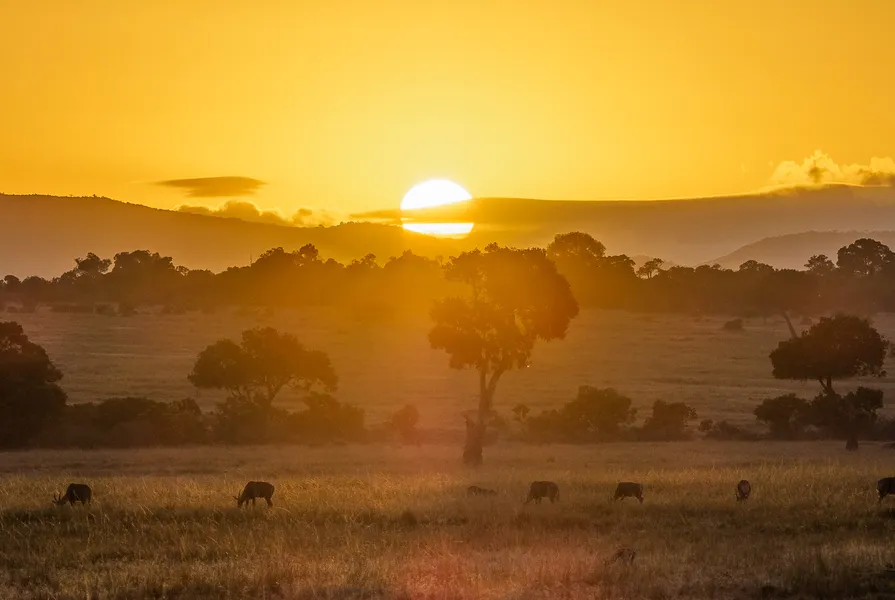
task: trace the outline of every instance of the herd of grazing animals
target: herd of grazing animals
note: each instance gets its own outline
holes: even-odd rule
[[[274,493],[274,486],[268,482],[258,481],[248,481],[240,495],[235,497],[238,509],[251,502],[254,507],[257,498],[265,500],[269,508],[273,506],[272,498]],[[84,505],[90,505],[92,501],[92,491],[89,485],[82,483],[70,483],[63,496],[54,493],[53,504],[58,505],[68,504],[73,507],[78,502]],[[548,498],[552,504],[559,500],[559,486],[553,481],[533,481],[529,487],[529,492],[524,504],[529,504],[532,500],[538,505],[543,498]],[[643,504],[643,485],[635,482],[618,482],[612,500],[620,500],[626,498],[634,498]],[[895,477],[887,477],[878,480],[877,484],[878,504],[888,495],[895,495]],[[748,480],[742,479],[736,485],[736,501],[747,501],[753,488]],[[497,496],[497,491],[471,484],[467,489],[467,496]]]

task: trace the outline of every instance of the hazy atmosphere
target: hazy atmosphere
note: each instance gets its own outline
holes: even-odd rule
[[[895,2],[876,0],[550,2],[288,1],[0,2],[0,600],[310,600],[895,598],[895,404],[895,80],[891,76]]]

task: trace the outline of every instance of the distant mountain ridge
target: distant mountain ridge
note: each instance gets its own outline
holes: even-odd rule
[[[738,196],[658,201],[558,201],[523,199],[485,198],[474,200],[463,207],[438,207],[422,210],[415,216],[420,220],[465,220],[477,223],[470,240],[478,243],[491,239],[503,239],[524,245],[549,243],[555,233],[574,230],[585,231],[604,243],[611,253],[641,254],[658,257],[680,264],[696,265],[761,239],[811,231],[866,231],[895,229],[895,188],[829,185],[815,188],[796,188]],[[367,214],[373,217],[394,218],[395,210]]]
[[[0,195],[0,221],[4,226],[0,241],[0,274],[55,276],[73,267],[73,259],[91,252],[110,257],[117,252],[144,249],[172,256],[178,265],[219,271],[232,266],[245,265],[269,248],[281,246],[290,251],[312,242],[324,257],[347,262],[373,252],[381,262],[409,250],[421,255],[446,257],[493,242],[516,246],[546,246],[558,232],[584,231],[604,243],[609,253],[661,258],[671,264],[692,265],[718,261],[733,268],[751,258],[779,266],[799,266],[813,253],[835,254],[835,249],[856,239],[852,232],[895,232],[895,188],[835,185],[729,197],[652,201],[558,201],[525,199],[483,198],[456,205],[418,210],[411,215],[418,221],[472,221],[477,225],[466,239],[440,239],[403,230],[400,210],[376,211],[353,216],[357,221],[330,227],[292,227],[159,209],[98,197],[72,197]],[[788,241],[793,234],[805,234],[804,243]]]
[[[145,249],[173,257],[177,265],[221,271],[233,266],[246,265],[270,248],[282,246],[289,251],[308,243],[315,244],[323,257],[348,262],[372,252],[382,261],[410,250],[428,257],[457,252],[452,240],[441,240],[407,231],[395,226],[371,223],[347,223],[331,227],[289,227],[159,209],[98,197],[17,196],[0,194],[0,223],[4,224],[0,240],[0,277],[6,274],[21,276],[37,275],[47,277],[58,275],[74,266],[74,258],[93,252],[108,258],[118,252]]]
[[[860,238],[870,238],[881,242],[895,249],[895,231],[861,231],[839,232],[820,232],[812,231],[763,239],[744,246],[726,255],[707,262],[705,264],[718,264],[724,268],[736,269],[747,260],[755,260],[779,268],[802,269],[810,256],[817,254],[825,254],[835,263],[838,250]]]

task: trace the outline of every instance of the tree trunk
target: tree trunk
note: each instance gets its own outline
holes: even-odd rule
[[[463,463],[468,466],[480,466],[483,462],[483,448],[487,423],[491,410],[491,402],[493,395],[492,388],[497,379],[492,376],[492,381],[490,386],[484,371],[480,371],[480,395],[477,419],[474,421],[466,416],[466,438],[463,455]]]
[[[464,465],[475,467],[480,466],[483,462],[483,437],[484,429],[480,423],[471,419],[467,415],[466,420],[466,439],[463,454],[463,461]]]

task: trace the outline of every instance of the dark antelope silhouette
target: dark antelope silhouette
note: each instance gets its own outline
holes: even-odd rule
[[[609,558],[604,562],[607,564],[615,563],[619,562],[632,564],[636,556],[636,551],[629,548],[620,548]]]
[[[467,488],[467,496],[492,496],[497,494],[497,492],[493,490],[485,488],[480,487],[475,485],[472,485]]]
[[[878,480],[877,485],[877,489],[879,497],[878,503],[882,501],[884,497],[891,494],[895,494],[895,477],[886,477]]]
[[[70,483],[67,488],[65,495],[60,497],[57,492],[54,495],[54,504],[61,505],[68,503],[72,506],[78,501],[83,505],[90,504],[92,500],[92,489],[86,484],[82,484]]]
[[[617,500],[629,497],[637,498],[641,504],[643,501],[643,488],[642,484],[631,482],[620,482],[617,486],[612,500]]]
[[[739,501],[749,500],[748,499],[751,493],[751,484],[746,480],[742,480],[737,483],[736,489],[736,499]]]
[[[234,497],[237,502],[237,506],[241,507],[251,501],[254,507],[256,498],[263,498],[269,507],[273,507],[272,497],[274,493],[274,486],[268,482],[250,481],[245,486],[240,496]]]
[[[542,498],[547,497],[552,503],[559,500],[559,491],[558,486],[556,483],[549,481],[535,481],[530,484],[530,488],[528,496],[524,504],[527,504],[533,500],[539,504]]]

